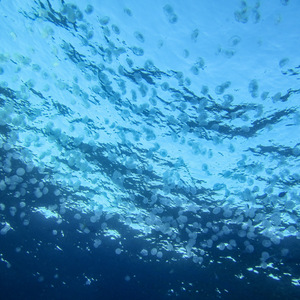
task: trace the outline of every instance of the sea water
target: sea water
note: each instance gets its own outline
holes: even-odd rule
[[[300,202],[299,186],[300,136],[299,86],[300,72],[300,2],[295,0],[255,1],[197,1],[193,0],[165,1],[57,1],[15,1],[1,0],[0,5],[0,263],[0,299],[300,299],[300,245],[299,224]]]

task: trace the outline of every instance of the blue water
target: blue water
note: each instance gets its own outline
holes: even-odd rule
[[[299,102],[300,56],[300,2],[296,0],[256,1],[136,1],[15,1],[1,0],[0,5],[0,294],[0,299],[300,299],[300,172],[300,115]]]

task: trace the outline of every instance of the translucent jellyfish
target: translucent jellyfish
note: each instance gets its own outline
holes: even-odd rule
[[[284,247],[281,251],[281,255],[283,256],[287,256],[289,252],[289,250],[285,248]]]
[[[269,253],[264,251],[263,253],[262,251],[261,258],[264,262],[265,261],[270,257]]]
[[[136,56],[143,56],[144,54],[144,50],[142,48],[138,47],[134,47],[133,46],[132,51]]]
[[[228,42],[229,46],[234,47],[238,45],[241,41],[241,38],[239,36],[235,35],[231,37]]]
[[[143,35],[139,32],[135,32],[134,35],[137,40],[142,43],[144,43],[145,40]]]
[[[112,30],[115,34],[119,35],[117,34],[120,34],[120,30],[119,27],[113,24],[112,26]]]
[[[17,208],[13,206],[12,207],[11,206],[9,210],[11,215],[11,216],[15,216],[16,212],[17,212]]]
[[[262,92],[261,97],[262,100],[264,100],[268,97],[269,93],[270,92]]]
[[[115,251],[116,254],[119,255],[121,254],[122,250],[119,248],[118,247]]]
[[[16,170],[16,174],[19,176],[23,176],[25,174],[25,170],[23,168],[19,168]]]
[[[250,244],[246,246],[245,251],[248,253],[253,253],[254,251],[254,246]]]
[[[24,227],[25,226],[28,226],[30,222],[28,219],[25,219],[23,222]]]
[[[85,10],[86,15],[87,14],[91,14],[94,10],[94,7],[92,5],[88,4]]]
[[[99,239],[95,239],[94,242],[93,246],[96,248],[97,248],[101,245],[102,241]]]
[[[289,59],[287,58],[283,58],[285,59],[281,59],[279,62],[279,64],[280,68],[281,68],[288,64],[289,63]]]
[[[246,232],[245,230],[239,230],[238,232],[238,236],[242,238],[243,237],[245,237],[247,233]]]
[[[193,31],[191,35],[191,37],[192,41],[196,42],[199,34],[199,30],[197,29],[193,30]]]
[[[43,194],[39,188],[36,188],[34,193],[36,197],[36,198],[40,198],[44,195]]]
[[[267,268],[267,264],[264,260],[261,264],[261,266],[264,270],[265,269]]]
[[[213,240],[209,239],[209,241],[208,239],[206,243],[208,248],[211,248],[213,244]]]
[[[103,16],[105,17],[102,17],[99,21],[101,25],[107,25],[109,23],[110,19],[108,16]]]
[[[217,241],[218,240],[218,236],[216,235],[212,235],[211,238],[212,241]]]
[[[96,216],[91,216],[90,219],[91,222],[94,223],[98,221],[100,219]]]
[[[157,254],[158,250],[157,252],[157,248],[152,248],[151,251],[151,255],[153,255],[153,256]]]
[[[253,98],[259,97],[258,96],[258,84],[257,80],[253,79],[255,80],[251,80],[248,87],[249,92]]]
[[[236,241],[232,239],[229,241],[229,243],[232,247],[236,247],[237,245]]]
[[[178,19],[177,15],[175,14],[173,9],[171,5],[168,4],[164,6],[163,9],[164,12],[167,17],[168,21],[172,24],[176,23]]]
[[[290,0],[282,0],[280,1],[282,5],[287,6],[288,5]]]
[[[2,179],[0,182],[0,190],[3,191],[6,189],[6,185],[4,181]]]
[[[141,252],[140,252],[142,256],[148,256],[148,250],[144,249],[142,249]]]
[[[226,235],[230,233],[232,231],[227,227],[229,226],[223,225],[222,228],[222,232]]]
[[[287,210],[291,210],[295,207],[296,203],[293,201],[290,200],[285,202],[285,207]]]
[[[75,219],[80,220],[81,219],[81,215],[78,213],[77,212],[74,216]]]
[[[225,249],[225,244],[224,243],[220,243],[217,247],[219,247],[217,248],[221,250],[221,251]]]
[[[272,244],[270,240],[266,240],[266,239],[262,241],[262,245],[267,248],[268,246],[269,248]]]
[[[132,12],[129,8],[125,8],[124,10],[124,14],[125,12],[128,16],[132,16]]]
[[[11,228],[11,226],[10,225],[6,223],[4,227],[2,228],[0,232],[2,236],[3,235],[7,235],[6,234]]]
[[[223,216],[226,218],[230,218],[232,215],[232,211],[229,209],[225,209],[227,210],[224,210]]]

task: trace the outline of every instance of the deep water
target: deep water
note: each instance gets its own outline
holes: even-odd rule
[[[300,189],[300,112],[299,107],[300,51],[300,2],[295,0],[227,1],[136,1],[15,1],[1,0],[0,6],[0,299],[264,299],[300,299]]]

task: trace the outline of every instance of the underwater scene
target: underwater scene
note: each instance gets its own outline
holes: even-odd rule
[[[142,0],[70,0],[0,0],[0,300],[65,299],[143,300],[177,299],[300,299],[300,0],[211,0]]]

